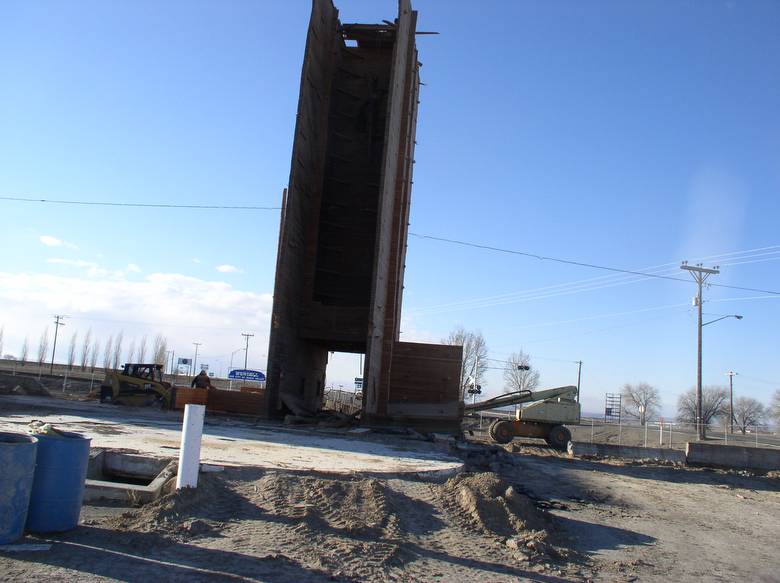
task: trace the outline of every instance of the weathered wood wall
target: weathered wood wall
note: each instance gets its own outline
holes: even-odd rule
[[[393,25],[340,24],[331,0],[314,0],[304,60],[289,187],[282,218],[272,320],[267,381],[269,415],[289,410],[314,412],[321,407],[328,350],[365,353],[363,422],[379,424],[391,421],[402,404],[404,417],[412,404],[436,417],[458,415],[460,399],[456,374],[452,387],[447,383],[454,360],[450,359],[444,372],[439,365],[424,373],[418,367],[433,355],[453,355],[452,347],[399,343],[401,310],[419,93],[419,64],[415,41],[416,15],[408,0],[400,0],[398,17]],[[418,370],[415,376],[404,376],[414,362]],[[392,371],[400,366],[400,377]]]

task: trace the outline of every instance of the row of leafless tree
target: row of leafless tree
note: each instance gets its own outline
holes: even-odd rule
[[[460,378],[461,396],[465,399],[469,389],[483,384],[486,371],[492,368],[489,362],[494,362],[501,365],[499,368],[503,369],[504,381],[504,392],[512,392],[520,390],[534,390],[539,385],[540,375],[539,371],[533,368],[529,356],[521,350],[510,355],[506,360],[494,359],[489,359],[487,344],[481,332],[467,330],[461,326],[453,330],[446,339],[442,339],[442,343],[452,345],[460,345],[463,349],[462,364]]]
[[[780,425],[780,389],[776,390],[768,406],[753,398],[741,396],[734,399],[733,420],[730,422],[730,407],[729,388],[721,386],[704,386],[702,390],[702,421],[706,426],[718,422],[729,426],[732,421],[735,427],[744,434],[749,428],[766,422],[771,419]],[[643,382],[635,384],[624,384],[622,391],[623,414],[637,419],[642,424],[657,417],[661,407],[661,399],[658,388]],[[677,405],[677,421],[696,424],[696,389],[692,388],[679,397]]]
[[[150,344],[145,334],[137,344],[135,339],[131,339],[126,351],[124,345],[124,334],[122,330],[116,336],[110,335],[102,344],[92,333],[91,327],[80,339],[78,330],[71,335],[66,354],[66,363],[70,371],[77,367],[84,371],[89,370],[94,371],[100,361],[103,369],[117,369],[125,362],[145,363],[148,359],[157,364],[164,364],[167,350],[167,339],[158,333]],[[40,366],[50,358],[50,339],[47,326],[39,338],[35,359],[30,359],[30,341],[26,336],[17,359],[23,367],[27,362],[37,362]],[[4,329],[0,327],[0,354],[2,354]],[[122,360],[122,355],[126,355],[126,359]]]

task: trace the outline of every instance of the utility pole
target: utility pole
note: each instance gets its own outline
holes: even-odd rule
[[[55,315],[55,332],[52,353],[50,368],[50,374],[53,374],[53,367],[56,349],[57,340],[58,332],[58,327],[66,325],[62,320],[66,317],[63,315]]]
[[[195,347],[195,352],[194,361],[192,367],[192,373],[196,373],[195,372],[197,368],[197,363],[198,349],[201,344],[202,346],[202,343],[198,342],[193,342],[193,343]]]
[[[734,432],[734,423],[733,400],[733,377],[739,373],[732,371],[728,371],[730,372],[724,373],[729,377],[730,397],[730,431],[732,435]]]
[[[690,272],[698,287],[698,292],[696,298],[696,302],[698,310],[698,324],[697,377],[696,400],[696,419],[698,430],[698,438],[701,440],[705,439],[706,433],[702,417],[702,307],[702,291],[703,285],[711,275],[718,274],[719,270],[718,266],[711,268],[704,268],[702,264],[698,264],[695,266],[690,266],[686,260],[680,265],[682,269]]]
[[[241,335],[245,338],[246,342],[245,351],[245,363],[244,368],[246,369],[247,368],[248,356],[248,352],[249,338],[253,337],[254,335],[255,334],[247,333],[242,333]]]
[[[577,360],[578,368],[577,390],[577,402],[579,402],[580,396],[580,384],[581,378],[582,360],[578,361]]]

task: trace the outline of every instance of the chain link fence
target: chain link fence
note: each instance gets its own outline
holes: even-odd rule
[[[636,422],[606,423],[601,419],[583,418],[580,425],[570,427],[574,441],[620,445],[684,449],[687,442],[698,440],[698,427],[694,424],[660,421],[648,422],[645,426]],[[729,445],[755,447],[780,448],[780,435],[777,427],[762,425],[747,426],[744,434],[735,425],[733,434],[729,426],[717,425],[706,426],[705,431],[708,441]]]

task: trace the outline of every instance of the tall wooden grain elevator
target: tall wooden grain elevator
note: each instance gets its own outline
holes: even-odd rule
[[[462,414],[460,387],[461,347],[400,342],[400,322],[420,81],[418,55],[415,40],[417,15],[407,0],[400,0],[398,16],[392,24],[342,24],[331,0],[313,0],[301,79],[290,176],[281,218],[267,376],[268,415],[275,416],[290,411],[315,413],[322,405],[329,351],[365,353],[362,424],[407,424],[457,432]]]

